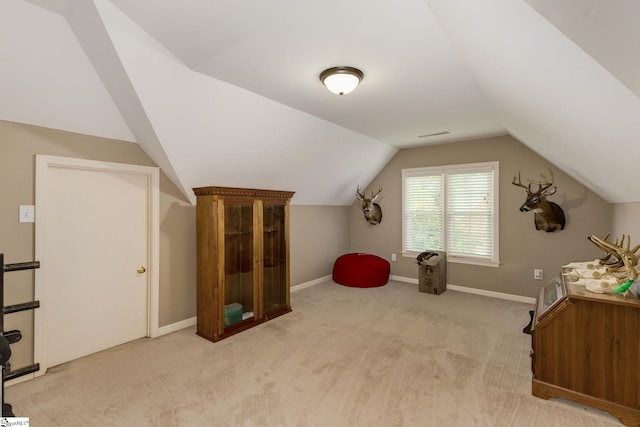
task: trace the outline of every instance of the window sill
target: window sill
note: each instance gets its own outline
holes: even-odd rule
[[[451,256],[447,255],[447,263],[456,263],[474,265],[490,267],[498,268],[500,265],[500,261],[493,261],[477,259]],[[420,253],[406,252],[408,253],[402,253],[402,256],[406,258],[413,258],[414,261]]]

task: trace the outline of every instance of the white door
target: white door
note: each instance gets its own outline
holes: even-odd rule
[[[36,311],[40,318],[36,320],[36,344],[43,346],[34,350],[41,363],[41,374],[47,368],[130,341],[150,335],[151,272],[155,269],[151,245],[154,222],[152,211],[154,186],[150,174],[155,176],[157,192],[157,168],[38,156],[36,199],[36,257],[42,264],[36,275],[36,298],[40,300],[41,308]]]

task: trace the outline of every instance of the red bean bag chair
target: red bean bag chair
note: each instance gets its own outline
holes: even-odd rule
[[[384,259],[375,255],[363,253],[350,253],[338,257],[334,264],[333,271],[333,281],[344,286],[366,288],[383,286],[388,282],[390,271],[390,263]]]

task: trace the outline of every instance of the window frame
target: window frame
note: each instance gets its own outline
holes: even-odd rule
[[[443,180],[442,188],[443,192],[442,201],[442,223],[443,249],[438,249],[447,252],[447,261],[451,262],[494,267],[498,267],[500,263],[499,258],[499,161],[435,166],[412,168],[403,168],[401,173],[402,185],[402,231],[401,238],[402,256],[415,258],[421,251],[407,249],[405,240],[406,232],[406,209],[407,199],[406,178],[411,175],[421,174],[428,175],[442,174]],[[466,169],[470,172],[490,168],[493,173],[492,187],[493,195],[492,216],[491,257],[480,257],[453,255],[448,252],[448,220],[447,209],[448,187],[448,175],[454,171],[458,174]]]

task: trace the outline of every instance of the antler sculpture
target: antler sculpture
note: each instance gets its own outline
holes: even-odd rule
[[[640,274],[637,268],[640,257],[637,253],[640,248],[640,244],[631,249],[630,244],[631,237],[623,235],[613,243],[608,240],[610,233],[603,239],[593,235],[587,236],[588,240],[604,251],[605,256],[592,262],[578,263],[571,263],[565,266],[563,272],[571,283],[585,286],[586,290],[598,293],[607,293],[612,292],[626,295]],[[632,292],[637,296],[637,289]]]
[[[587,236],[587,239],[593,243],[605,253],[603,257],[598,259],[600,265],[609,266],[613,266],[617,267],[623,265],[622,261],[618,255],[618,251],[614,248],[618,247],[618,241],[617,237],[614,244],[610,244],[608,241],[610,234],[609,232],[604,239],[601,239],[595,236],[596,235]],[[625,236],[623,234],[621,244],[621,247],[624,243]]]
[[[630,236],[627,236],[627,243],[624,247],[625,235],[622,236],[619,246],[617,238],[614,244],[608,241],[609,233],[605,238],[601,239],[594,235],[588,236],[589,240],[604,251],[606,255],[601,259],[601,263],[608,266],[607,271],[613,274],[623,273],[622,277],[627,279],[623,281],[634,281],[638,276],[638,272],[636,268],[640,259],[640,255],[636,254],[640,247],[640,245],[636,245],[633,249],[630,249]]]

